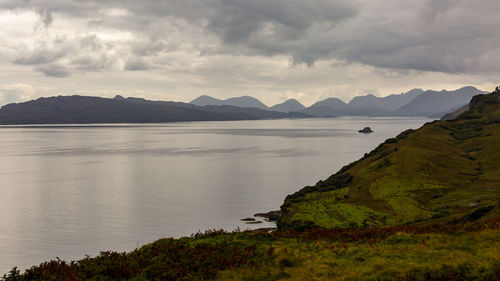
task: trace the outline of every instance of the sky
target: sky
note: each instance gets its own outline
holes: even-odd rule
[[[0,105],[48,96],[76,94],[109,97],[119,94],[157,100],[189,101],[203,94],[222,99],[246,95],[256,97],[269,106],[293,97],[307,106],[321,99],[336,97],[348,102],[353,96],[370,94],[384,96],[417,88],[439,90],[444,89],[453,90],[470,84],[488,92],[500,83],[500,1],[496,0],[199,0],[98,0],[0,0]]]

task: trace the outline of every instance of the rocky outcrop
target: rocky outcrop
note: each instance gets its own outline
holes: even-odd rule
[[[368,134],[373,132],[373,131],[370,127],[367,127],[363,128],[364,129],[357,131],[360,133]]]

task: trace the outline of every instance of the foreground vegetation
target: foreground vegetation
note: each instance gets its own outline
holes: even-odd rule
[[[287,197],[281,209],[283,215],[278,221],[278,232],[236,232],[212,231],[179,239],[162,239],[128,253],[104,252],[97,257],[71,262],[53,260],[31,268],[22,273],[15,268],[2,277],[4,281],[32,280],[307,280],[500,280],[500,152],[500,91],[498,87],[494,93],[474,97],[468,110],[452,121],[430,123],[415,131],[409,130],[387,141],[358,161],[347,166],[326,180],[305,188]]]
[[[20,280],[330,280],[334,279],[343,280],[500,280],[500,218],[467,223],[424,226],[404,226],[370,229],[313,229],[301,232],[292,231],[261,233],[213,231],[180,239],[162,239],[129,253],[102,252],[99,256],[69,263],[59,260],[50,261],[33,267],[22,274],[14,269],[2,279],[7,281]]]

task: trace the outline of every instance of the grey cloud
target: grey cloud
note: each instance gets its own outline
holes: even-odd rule
[[[117,61],[119,59],[118,56],[114,50],[112,45],[106,44],[99,39],[96,35],[90,35],[79,38],[78,43],[78,52],[75,53],[69,61],[69,65],[78,70],[94,71],[111,68]]]
[[[57,63],[52,63],[50,64],[40,65],[35,67],[35,71],[41,72],[47,76],[52,77],[57,77],[61,78],[62,77],[66,77],[70,75],[70,71],[64,65]]]
[[[500,50],[500,30],[494,26],[500,25],[500,20],[487,15],[500,14],[500,3],[496,1],[478,1],[474,3],[465,1],[442,1],[447,3],[435,4],[439,1],[429,1],[422,7],[427,13],[413,13],[405,17],[404,21],[397,17],[386,19],[377,19],[370,24],[357,30],[361,36],[349,42],[345,42],[349,48],[343,48],[339,56],[351,61],[359,62],[378,67],[442,72],[449,73],[500,73],[500,60],[491,54]],[[433,21],[429,21],[429,17],[433,17]]]
[[[500,60],[497,55],[500,50],[500,2],[496,0],[463,1],[458,0],[396,1],[389,0],[357,1],[339,0],[334,1],[324,0],[187,0],[183,1],[169,0],[162,1],[108,0],[98,1],[50,0],[11,1],[0,2],[0,7],[8,9],[20,8],[46,12],[41,13],[44,23],[50,24],[54,13],[63,13],[71,17],[89,18],[89,26],[96,26],[131,32],[136,38],[130,42],[120,42],[129,50],[120,54],[127,70],[145,70],[153,68],[144,57],[161,57],[163,53],[179,49],[203,56],[218,54],[233,54],[250,56],[267,56],[282,55],[289,56],[295,64],[306,64],[312,66],[316,61],[333,59],[353,63],[360,63],[377,67],[401,70],[416,70],[452,73],[500,73]],[[65,62],[76,64],[75,68],[80,69],[78,65],[87,65],[86,69],[100,69],[108,67],[114,63],[97,64],[85,53],[104,52],[104,57],[109,57],[109,49],[105,52],[102,46],[92,50],[91,45],[80,44],[69,53],[55,45],[35,50],[26,56],[18,59],[15,63],[36,65],[53,63],[76,53],[78,58]],[[121,17],[112,17],[96,14],[96,11],[113,8],[128,9],[131,14]],[[195,31],[215,36],[219,41],[214,42],[207,36],[198,35]],[[176,25],[174,19],[182,19],[181,23]]]
[[[351,2],[346,0],[329,1],[315,0],[308,1],[294,0],[277,0],[273,1],[263,0],[248,1],[240,0],[187,0],[182,2],[173,0],[161,1],[117,1],[113,0],[95,1],[50,1],[35,0],[26,2],[18,2],[17,7],[29,9],[49,10],[74,16],[85,16],[92,19],[90,24],[106,25],[121,29],[125,28],[146,37],[143,30],[151,30],[151,24],[169,24],[158,20],[166,17],[183,18],[187,23],[198,24],[203,23],[205,30],[218,36],[222,39],[224,44],[232,47],[220,46],[220,51],[227,51],[246,54],[261,53],[266,55],[283,54],[291,54],[289,48],[282,48],[288,45],[295,45],[304,38],[304,33],[318,22],[328,22],[332,24],[354,16],[357,10]],[[133,14],[124,19],[96,18],[95,11],[104,8],[118,7],[129,9]],[[146,53],[150,51],[157,52],[162,46],[158,45],[156,37],[153,41],[155,48],[146,49],[138,47],[134,49],[134,54]],[[276,47],[268,49],[261,41],[279,41]],[[8,1],[3,7],[11,7],[16,6],[12,1]],[[168,38],[170,34],[162,34],[163,38]],[[202,45],[204,41],[196,43]]]
[[[75,51],[75,47],[74,43],[68,40],[64,37],[56,37],[53,41],[49,42],[45,41],[38,43],[36,47],[31,50],[25,46],[22,51],[21,56],[14,60],[14,63],[18,64],[27,65],[34,65],[50,63],[62,58]]]
[[[45,28],[49,27],[52,23],[53,19],[52,17],[52,13],[50,10],[46,9],[39,11],[40,17],[41,17],[41,21]]]
[[[318,22],[327,22],[334,23],[351,17],[356,14],[356,8],[348,2],[342,1],[317,1],[285,0],[275,1],[257,0],[253,1],[237,0],[222,0],[215,13],[211,18],[210,16],[208,28],[221,35],[225,42],[239,42],[244,41],[258,31],[262,31],[268,35],[284,40],[296,40],[301,38],[304,32]]]
[[[21,101],[21,99],[22,91],[21,91],[17,89],[1,89],[0,87],[0,105],[4,104],[8,104],[17,102]]]
[[[139,71],[153,69],[154,67],[151,63],[144,59],[140,57],[131,57],[126,61],[124,69],[130,71]]]
[[[315,44],[316,38],[311,38],[311,34],[317,34],[317,30],[332,29],[343,21],[349,20],[355,17],[358,10],[351,1],[302,1],[298,0],[270,1],[259,0],[255,1],[233,0],[220,1],[213,14],[207,17],[207,30],[218,35],[229,48],[225,48],[226,51],[252,55],[290,55],[295,63],[305,63],[311,66],[315,60],[326,58],[331,52],[332,44],[321,46]]]
[[[41,41],[35,48],[31,50],[26,46],[22,52],[22,55],[13,61],[15,64],[26,65],[34,65],[36,71],[52,77],[66,77],[76,70],[91,71],[95,71],[109,68],[116,64],[118,59],[118,55],[111,45],[103,43],[96,35],[88,35],[77,38],[71,39],[65,37],[57,37],[51,41]]]
[[[444,13],[451,9],[455,6],[459,4],[462,0],[428,0],[426,4],[423,8],[422,11],[422,16],[424,20],[429,21],[434,21],[439,15]]]
[[[166,44],[163,42],[159,41],[155,41],[143,40],[144,41],[139,41],[134,43],[132,47],[132,53],[135,55],[140,56],[144,56],[155,55],[162,51],[166,48]]]
[[[74,16],[85,16],[90,15],[95,12],[100,5],[98,1],[78,0],[8,0],[0,2],[0,9],[23,9],[32,10],[39,13],[45,11],[56,12],[60,12],[70,14]],[[103,0],[102,2],[104,5],[107,1]]]
[[[93,71],[97,71],[109,68],[116,63],[116,57],[109,57],[104,54],[85,54],[79,55],[70,60],[70,65],[76,70]]]

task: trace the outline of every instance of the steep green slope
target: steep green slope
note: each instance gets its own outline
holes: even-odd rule
[[[421,129],[405,131],[393,139],[389,139],[359,160],[343,168],[337,173],[313,186],[309,186],[287,197],[281,208],[283,215],[278,224],[280,229],[302,229],[317,226],[327,228],[353,226],[361,227],[406,224],[474,220],[499,214],[500,194],[500,92],[498,88],[492,94],[474,96],[469,109],[453,121],[437,121],[424,125]]]

